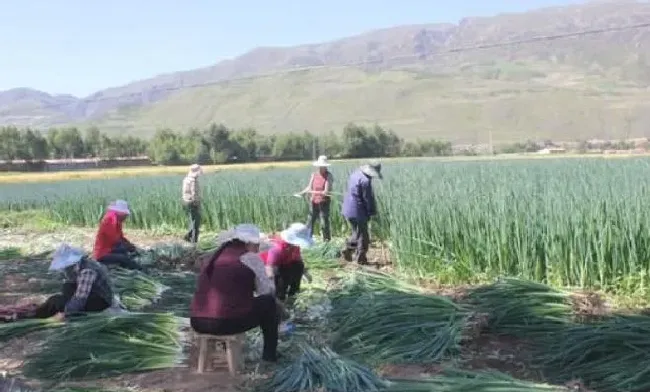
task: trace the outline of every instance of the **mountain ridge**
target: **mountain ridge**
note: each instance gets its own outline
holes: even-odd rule
[[[523,132],[512,128],[532,127],[535,119],[525,119],[521,125],[512,125],[507,113],[525,118],[526,109],[502,94],[520,95],[525,102],[537,94],[552,103],[558,97],[580,99],[592,89],[592,99],[585,100],[584,112],[600,111],[612,97],[620,100],[617,105],[628,108],[642,106],[622,115],[610,128],[620,128],[624,117],[640,117],[650,79],[650,36],[648,28],[484,50],[451,52],[454,48],[529,39],[535,37],[650,22],[650,4],[631,1],[619,1],[544,8],[524,13],[506,13],[490,17],[465,17],[456,24],[438,23],[387,27],[331,41],[288,47],[261,47],[208,67],[165,74],[102,90],[83,98],[35,93],[19,98],[7,99],[7,92],[0,92],[0,123],[43,127],[67,124],[95,125],[113,132],[131,131],[148,134],[161,127],[200,127],[214,121],[237,127],[255,127],[264,132],[310,129],[320,132],[339,127],[347,121],[385,124],[408,137],[437,136],[466,141],[477,137],[457,137],[435,125],[434,119],[418,113],[427,110],[426,100],[440,104],[439,96],[448,95],[450,99],[433,111],[454,119],[442,118],[445,127],[458,127],[466,134],[472,132],[469,122],[459,118],[482,110],[490,113],[473,116],[478,120],[486,119],[486,127],[508,128],[499,138],[508,139],[561,136],[561,133],[543,130]],[[575,127],[594,128],[597,124],[572,115],[565,123],[576,123]],[[612,136],[641,136],[637,130],[610,132]],[[572,132],[576,136],[607,136],[600,131]],[[494,111],[503,111],[499,119],[489,120]],[[282,107],[272,100],[274,96],[285,103]],[[318,112],[308,107],[310,103],[322,109]],[[505,102],[503,108],[497,107],[498,100]],[[486,99],[491,94],[500,97]],[[556,104],[555,112],[563,108]]]

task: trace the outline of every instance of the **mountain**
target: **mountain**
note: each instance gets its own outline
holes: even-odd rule
[[[62,124],[95,125],[108,132],[149,135],[159,128],[188,129],[218,122],[237,128],[253,127],[262,132],[302,131],[306,129],[318,133],[340,129],[348,122],[385,125],[407,138],[434,137],[461,143],[480,143],[537,139],[570,140],[594,138],[607,139],[650,136],[650,128],[645,126],[650,119],[650,28],[632,28],[515,44],[507,43],[587,31],[650,23],[650,4],[632,1],[599,2],[478,18],[466,18],[455,24],[410,25],[382,29],[330,42],[292,47],[258,48],[238,57],[210,67],[164,75],[101,91],[82,99],[23,89],[0,92],[0,124],[45,126]],[[480,49],[493,44],[497,47]]]

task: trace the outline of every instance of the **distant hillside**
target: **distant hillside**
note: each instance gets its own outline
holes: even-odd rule
[[[363,124],[379,123],[395,130],[405,137],[436,137],[456,142],[479,143],[533,139],[569,140],[591,138],[617,138],[650,135],[648,128],[650,93],[650,28],[644,28],[487,49],[448,53],[455,48],[528,39],[534,37],[650,22],[650,4],[623,1],[544,9],[520,14],[507,14],[486,18],[465,18],[456,25],[446,24],[403,26],[379,30],[331,42],[287,48],[259,48],[234,59],[205,68],[161,76],[98,92],[85,99],[63,96],[53,97],[44,93],[21,89],[0,93],[0,123],[44,125],[67,123],[94,125],[111,132],[130,132],[146,135],[162,127],[185,129],[204,126],[212,122],[222,122],[231,127],[253,127],[263,132],[339,130],[347,121]],[[297,66],[311,68],[288,72]],[[190,87],[209,83],[206,87]]]

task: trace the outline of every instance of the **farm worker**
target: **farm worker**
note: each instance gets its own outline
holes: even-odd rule
[[[72,247],[67,244],[61,244],[54,253],[49,269],[51,271],[62,272],[65,278],[65,282],[62,289],[62,293],[52,296],[42,305],[35,310],[34,317],[39,318],[53,317],[61,322],[67,317],[80,312],[98,312],[103,311],[111,307],[114,297],[108,270],[102,265],[89,258],[82,249]]]
[[[109,204],[107,211],[100,223],[99,229],[97,233],[94,246],[93,257],[99,262],[105,265],[117,265],[123,268],[139,270],[142,268],[131,258],[131,253],[136,253],[137,249],[123,234],[122,225],[124,220],[131,214],[127,202],[123,200],[118,200]]]
[[[299,291],[302,278],[305,273],[305,265],[301,253],[301,249],[305,249],[311,247],[314,243],[309,228],[305,224],[299,223],[294,223],[280,233],[279,236],[272,236],[270,239],[270,248],[260,253],[260,256],[266,266],[269,273],[273,275],[275,281],[276,293],[276,297],[283,302],[287,296],[294,297]]]
[[[376,203],[372,186],[372,180],[376,178],[382,179],[381,168],[381,164],[376,161],[372,161],[362,166],[351,174],[348,180],[347,189],[343,202],[342,210],[342,214],[347,220],[352,228],[352,232],[346,243],[346,247],[343,252],[344,258],[348,261],[352,261],[352,255],[354,252],[356,262],[360,264],[367,264],[367,253],[369,246],[369,222],[371,218],[376,215]]]
[[[189,229],[187,233],[184,237],[185,241],[195,244],[198,242],[200,223],[201,223],[200,206],[200,197],[198,177],[204,173],[201,166],[197,164],[192,164],[188,173],[182,183],[182,198],[183,206],[189,218]]]
[[[331,238],[330,227],[330,207],[331,203],[330,194],[332,188],[333,180],[332,174],[328,169],[330,165],[327,156],[322,155],[311,164],[319,169],[312,174],[307,187],[299,193],[300,195],[309,194],[310,200],[310,207],[307,225],[309,229],[310,235],[313,235],[313,227],[319,217],[323,239],[329,242]]]
[[[262,234],[257,226],[250,224],[241,224],[219,236],[217,251],[202,265],[197,282],[197,287],[191,303],[190,319],[192,328],[198,333],[220,335],[239,334],[257,327],[261,328],[263,336],[263,360],[275,362],[277,357],[279,314],[274,295],[275,289],[273,279],[270,278],[258,253]]]

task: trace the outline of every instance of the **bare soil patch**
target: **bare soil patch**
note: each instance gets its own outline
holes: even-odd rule
[[[582,292],[576,292],[572,294],[571,299],[574,314],[578,321],[583,321],[583,322],[596,320],[612,313],[612,307],[599,293],[584,291]]]

